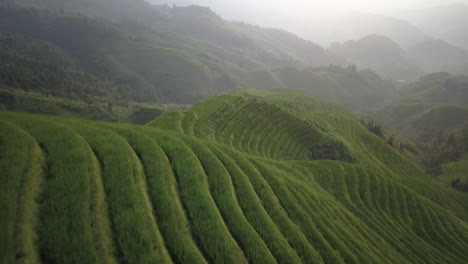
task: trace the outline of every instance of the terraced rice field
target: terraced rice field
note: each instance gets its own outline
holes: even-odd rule
[[[228,95],[211,98],[198,104],[188,111],[167,114],[145,126],[136,126],[0,112],[0,242],[0,263],[359,263],[468,263],[468,195],[445,187],[426,175],[415,165],[365,129],[344,110],[302,94],[286,94],[280,91],[258,94]]]

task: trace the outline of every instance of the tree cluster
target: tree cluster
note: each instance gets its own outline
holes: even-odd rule
[[[381,126],[376,124],[373,120],[366,121],[363,119],[361,119],[361,124],[365,127],[371,132],[380,137],[383,138],[385,137]],[[393,137],[392,140],[388,142],[391,142],[393,145]]]
[[[457,129],[444,129],[440,130],[436,137],[431,141],[426,143],[422,142],[420,143],[421,147],[426,155],[426,163],[427,167],[431,168],[431,172],[436,175],[441,174],[441,166],[446,163],[458,161],[464,154],[468,153],[468,124],[464,125],[464,126]]]
[[[453,188],[464,192],[468,192],[468,184],[463,182],[458,178],[452,180],[451,185]]]

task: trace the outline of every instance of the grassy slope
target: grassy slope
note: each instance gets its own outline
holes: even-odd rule
[[[29,231],[23,239],[31,241],[24,256],[33,258],[32,252],[37,252],[41,262],[107,262],[151,263],[157,260],[162,263],[462,263],[468,262],[464,249],[468,246],[468,195],[448,189],[430,178],[409,161],[364,128],[343,109],[298,92],[268,91],[260,92],[245,90],[239,95],[227,95],[210,98],[198,104],[188,111],[166,114],[146,126],[101,123],[82,120],[5,113],[1,113],[0,166],[12,170],[14,192],[4,192],[9,212],[22,207],[14,203],[16,195],[32,193],[18,179],[33,163],[20,163],[4,167],[7,160],[27,153],[28,143],[47,161],[41,199],[31,199],[29,205],[41,208],[33,217],[39,217],[41,223],[24,222]],[[12,262],[11,253],[27,242],[1,244],[0,250],[9,254],[6,264]],[[8,229],[9,233],[0,233],[11,241],[19,238],[19,232]],[[13,224],[18,216],[8,212],[0,221]],[[15,136],[15,145],[3,139]],[[312,155],[318,149],[321,156]],[[66,238],[70,243],[58,243]]]
[[[305,91],[324,100],[339,104],[353,111],[366,112],[375,109],[394,97],[396,93],[395,89],[391,81],[382,79],[380,76],[369,70],[358,71],[352,67],[344,68],[331,66],[329,67],[322,67],[301,69],[289,68],[276,69],[268,72],[259,71],[248,73],[243,82],[245,87],[257,89],[286,88]]]
[[[446,73],[436,73],[424,77],[401,92],[401,98],[387,105],[375,113],[374,117],[383,124],[415,142],[425,153],[421,155],[427,166],[432,166],[433,171],[437,174],[439,180],[449,185],[456,179],[466,182],[466,149],[464,140],[467,136],[465,128],[468,123],[468,80],[466,76],[457,76]],[[450,134],[456,135],[456,142],[449,144],[447,140]],[[458,150],[454,154],[450,154],[450,148]]]
[[[468,101],[467,97],[468,91],[467,85],[468,81],[466,76],[456,76],[445,73],[436,73],[423,77],[419,80],[400,92],[400,98],[398,98],[375,113],[375,118],[382,122],[389,127],[399,131],[408,138],[417,139],[422,136],[424,137],[426,132],[432,133],[431,137],[441,129],[446,128],[456,128],[462,124],[468,122]]]

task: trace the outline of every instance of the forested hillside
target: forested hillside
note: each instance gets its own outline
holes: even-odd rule
[[[353,67],[327,66],[340,61],[319,46],[284,31],[225,21],[208,9],[199,7],[173,8],[166,6],[150,6],[143,2],[127,7],[125,0],[114,4],[106,1],[74,3],[53,1],[35,1],[30,3],[42,8],[9,4],[0,4],[0,38],[2,109],[82,117],[105,120],[123,120],[138,104],[192,104],[210,95],[221,93],[240,87],[264,89],[279,88],[301,89],[333,102],[339,103],[354,110],[369,110],[390,98],[394,93],[393,85],[370,71],[355,71]],[[296,80],[290,79],[295,75],[303,76]],[[24,4],[28,1],[17,1]]]

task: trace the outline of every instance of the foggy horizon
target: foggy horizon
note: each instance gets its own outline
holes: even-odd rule
[[[439,6],[468,5],[468,0],[456,0],[448,2],[443,0],[411,0],[407,1],[403,0],[397,0],[393,1],[385,0],[379,0],[375,1],[369,0],[347,1],[341,0],[330,0],[325,2],[298,0],[277,0],[273,1],[259,0],[254,3],[247,0],[232,1],[222,0],[149,0],[147,1],[157,4],[176,4],[182,6],[196,5],[209,7],[222,16],[227,19],[237,19],[236,12],[242,12],[245,17],[253,12],[266,13],[273,15],[287,16],[301,18],[306,18],[311,15],[332,15],[350,12],[384,14],[392,14],[399,11],[409,11],[434,8]],[[320,11],[320,14],[311,14],[310,11]]]
[[[219,0],[148,0],[152,3],[185,6],[195,5],[208,7],[224,19],[232,21],[237,21],[269,28],[276,28],[285,30],[325,47],[329,46],[334,42],[341,42],[351,40],[357,40],[369,34],[380,34],[391,38],[395,36],[391,33],[401,34],[401,29],[394,28],[404,26],[406,22],[408,28],[413,27],[411,35],[424,35],[435,38],[441,38],[439,30],[434,27],[426,27],[429,23],[418,24],[420,11],[433,10],[440,6],[450,7],[456,5],[464,5],[468,8],[468,0],[446,2],[442,0],[413,0],[409,1],[399,0],[395,1],[381,0],[377,1],[367,0],[352,1],[334,0],[320,2],[316,1],[292,0],[293,1],[279,0],[274,1],[260,0],[253,3],[246,0],[233,1]],[[348,16],[361,15],[357,20]],[[414,43],[400,43],[403,47]],[[450,18],[452,15],[446,15],[444,19]],[[395,31],[389,33],[386,31]]]

